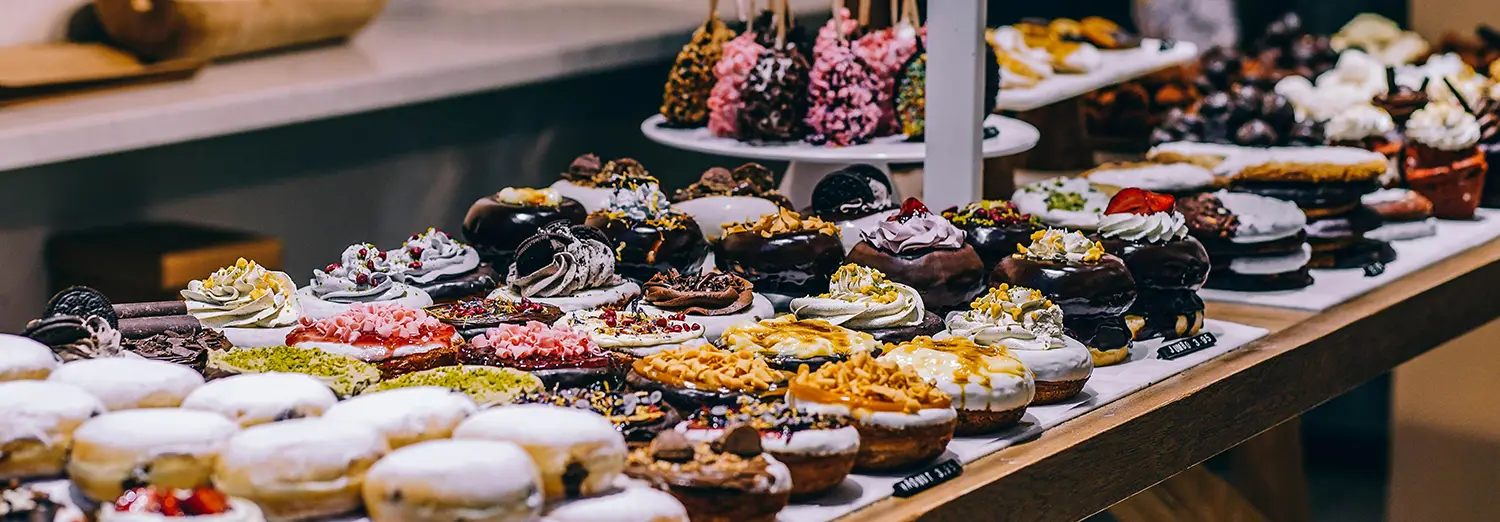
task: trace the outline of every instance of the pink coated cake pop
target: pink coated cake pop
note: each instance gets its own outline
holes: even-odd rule
[[[863,143],[875,136],[882,113],[875,96],[881,86],[870,65],[856,55],[850,42],[846,40],[839,40],[817,55],[810,75],[810,107],[805,121],[811,131],[807,141],[817,144],[825,143],[835,146],[844,146]]]
[[[738,114],[745,104],[740,95],[750,71],[755,65],[765,48],[756,41],[757,33],[747,32],[724,44],[721,58],[714,68],[714,74],[717,78],[708,101],[709,113],[708,128],[714,136],[737,138],[741,135],[738,126]]]
[[[820,29],[814,45],[813,52],[814,57],[820,56],[830,47],[842,40],[855,38],[855,34],[859,27],[858,21],[852,18],[850,10],[846,8],[840,8],[834,11],[834,16]],[[842,33],[843,38],[839,37]]]
[[[910,25],[904,24],[871,32],[855,42],[855,53],[870,65],[873,73],[879,83],[879,88],[876,93],[877,102],[882,112],[878,128],[878,135],[888,135],[898,132],[894,97],[897,79],[905,65],[917,51],[916,32]]]

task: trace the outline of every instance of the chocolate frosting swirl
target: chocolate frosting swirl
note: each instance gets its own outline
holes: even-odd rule
[[[507,282],[511,289],[523,297],[551,297],[571,295],[584,290],[618,284],[621,278],[615,274],[615,255],[601,234],[595,229],[583,226],[571,226],[565,222],[555,222],[543,227],[540,232],[518,247],[516,260],[509,268]]]
[[[717,271],[699,275],[681,275],[675,269],[665,273],[658,273],[644,284],[644,296],[646,303],[663,309],[693,315],[708,316],[727,315],[739,312],[752,304],[754,296],[750,282],[736,275]]]

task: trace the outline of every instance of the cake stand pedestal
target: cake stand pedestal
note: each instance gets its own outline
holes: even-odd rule
[[[750,160],[787,161],[789,165],[782,179],[779,190],[799,209],[809,206],[811,190],[823,176],[852,164],[871,164],[890,175],[890,163],[920,163],[926,159],[926,143],[908,141],[901,135],[878,138],[866,144],[843,147],[818,146],[802,142],[755,144],[711,135],[706,128],[682,129],[664,126],[661,115],[655,115],[641,123],[641,130],[648,139],[674,148]],[[981,153],[987,158],[1006,156],[1024,152],[1035,146],[1041,136],[1034,126],[1012,118],[992,115],[985,120],[985,126],[999,130],[995,137],[983,140]],[[953,177],[955,187],[970,184],[977,172],[960,172],[944,173],[926,172],[926,176]],[[966,202],[971,198],[951,198],[938,194],[924,194],[924,198],[943,201],[960,200]],[[893,200],[902,197],[893,185]]]

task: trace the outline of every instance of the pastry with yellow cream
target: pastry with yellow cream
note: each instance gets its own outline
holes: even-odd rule
[[[754,353],[769,362],[771,366],[787,371],[796,371],[799,366],[806,365],[815,368],[828,363],[846,360],[855,354],[877,352],[881,344],[870,334],[838,326],[821,319],[798,319],[790,315],[784,316],[752,323],[742,323],[729,327],[721,338],[720,344],[730,350]]]
[[[188,313],[199,320],[204,326],[220,331],[235,347],[244,348],[284,345],[286,336],[303,315],[302,307],[296,295],[296,285],[286,273],[268,270],[257,263],[240,258],[234,265],[222,268],[204,279],[192,281],[180,294],[186,303]]]
[[[1037,289],[1062,310],[1064,330],[1069,336],[1079,340],[1093,353],[1095,367],[1123,362],[1128,357],[1133,335],[1123,316],[1137,298],[1136,283],[1121,258],[1106,253],[1101,245],[1077,232],[1049,229],[1034,233],[1030,245],[1020,248],[1020,252],[1001,261],[990,277],[990,286],[1009,285]]]
[[[476,249],[483,260],[495,267],[505,268],[510,265],[521,242],[537,233],[543,225],[560,220],[576,225],[582,225],[587,213],[578,200],[562,196],[557,190],[507,187],[494,194],[479,199],[468,209],[461,231],[464,239]]]
[[[785,394],[787,374],[774,368],[754,352],[722,350],[708,345],[702,345],[661,352],[640,359],[634,362],[626,380],[635,390],[660,391],[668,402],[681,409],[689,411],[707,405],[735,405],[742,397],[761,398],[775,397]]]
[[[1093,359],[1089,350],[1077,341],[1064,335],[1063,311],[1037,290],[1002,283],[974,301],[970,310],[954,314],[947,319],[948,330],[939,337],[962,337],[981,345],[1003,347],[1032,373],[1035,384],[1034,404],[1051,404],[1069,399],[1081,392],[1093,369]]]
[[[866,472],[902,469],[927,463],[941,455],[953,437],[958,420],[951,397],[910,368],[902,366],[893,361],[879,360],[866,353],[858,353],[847,361],[824,365],[815,371],[801,368],[788,387],[787,402],[803,411],[848,416],[855,419],[861,442],[854,470]]]
[[[919,337],[911,341],[890,347],[880,358],[912,369],[952,397],[958,418],[955,434],[970,435],[990,433],[1013,426],[1019,422],[1033,398],[1035,387],[1033,374],[1002,345],[981,345],[962,337],[935,340],[930,337]]]
[[[869,334],[882,343],[894,343],[906,341],[922,335],[932,335],[942,330],[942,321],[939,315],[926,311],[921,293],[910,286],[889,280],[878,270],[854,264],[846,264],[837,271],[830,282],[829,293],[795,299],[791,302],[791,310],[799,319],[820,319],[835,325]]]

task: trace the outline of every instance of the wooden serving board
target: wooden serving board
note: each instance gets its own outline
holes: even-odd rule
[[[99,44],[33,44],[0,48],[0,107],[30,101],[118,87],[122,85],[187,78],[196,73],[204,65],[201,60],[187,59],[171,60],[147,64],[127,53]]]
[[[345,39],[362,29],[384,9],[387,0],[93,0],[100,22],[113,41],[143,57],[158,60],[186,58],[210,60],[283,48]]]

